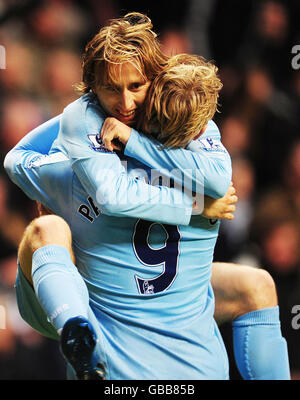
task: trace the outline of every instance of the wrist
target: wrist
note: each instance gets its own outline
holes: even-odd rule
[[[126,144],[123,145],[125,145],[124,154],[128,156],[133,156],[131,155],[135,154],[134,149],[136,148],[138,140],[138,137],[139,133],[133,128],[131,128],[131,133]]]
[[[126,146],[129,140],[131,135],[132,129],[131,127],[127,127],[126,131],[122,137],[119,137],[120,142]]]

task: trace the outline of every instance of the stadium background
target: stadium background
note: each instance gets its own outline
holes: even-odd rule
[[[167,53],[190,52],[205,56],[217,64],[224,86],[221,93],[220,110],[215,119],[221,131],[223,142],[231,154],[233,162],[233,179],[239,198],[234,222],[223,223],[215,254],[216,260],[242,262],[266,268],[272,275],[277,285],[283,333],[288,343],[293,379],[300,379],[300,331],[295,323],[298,315],[292,313],[293,306],[300,305],[300,130],[300,60],[293,59],[292,47],[300,44],[300,5],[298,1],[220,0],[193,0],[181,2],[159,1],[101,0],[31,1],[0,0],[0,44],[5,50],[6,69],[0,69],[0,156],[1,160],[0,183],[0,319],[0,329],[0,352],[0,379],[65,379],[65,366],[56,344],[42,337],[25,324],[18,314],[13,287],[15,278],[17,246],[26,225],[36,214],[35,206],[22,192],[9,181],[2,167],[4,156],[27,132],[51,117],[60,113],[67,104],[77,98],[71,85],[80,80],[80,56],[86,42],[110,19],[131,11],[146,12],[150,17]],[[221,328],[230,358],[232,379],[240,379],[232,357],[231,324],[222,324]]]

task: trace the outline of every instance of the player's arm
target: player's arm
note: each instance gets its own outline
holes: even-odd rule
[[[40,154],[48,154],[54,142],[58,135],[61,115],[52,118],[46,122],[34,129],[21,139],[17,145],[10,151],[14,152],[21,150],[33,150]]]
[[[189,198],[186,206],[182,197],[176,200],[170,196],[177,192],[164,187],[153,187],[141,181],[128,177],[116,153],[100,155],[88,146],[81,154],[81,145],[83,141],[70,139],[74,152],[80,148],[80,158],[74,162],[74,168],[80,177],[84,187],[91,196],[98,201],[102,213],[117,216],[134,216],[146,219],[150,214],[149,209],[151,209],[151,217],[155,212],[157,221],[167,223],[173,220],[173,224],[189,224],[193,202]],[[66,183],[62,179],[61,162],[70,162],[65,154],[59,151],[54,152],[52,145],[58,134],[61,119],[57,117],[39,127],[25,136],[5,157],[4,166],[6,171],[10,178],[28,197],[41,203],[48,208],[55,211],[57,207],[52,198],[54,193],[58,194]],[[82,132],[82,126],[78,125],[77,130]],[[60,145],[56,144],[56,151]],[[47,154],[51,148],[51,155]],[[55,190],[58,181],[59,187]],[[113,191],[112,188],[119,188]],[[71,163],[69,167],[71,172]]]
[[[211,120],[209,124],[213,140],[212,148],[210,148],[210,140],[202,142],[202,138],[194,141],[189,145],[187,149],[179,148],[174,149],[166,148],[162,148],[161,144],[155,139],[150,139],[142,134],[126,126],[114,118],[108,118],[105,122],[102,128],[101,133],[104,143],[108,148],[112,149],[114,145],[112,139],[118,139],[125,147],[124,153],[128,156],[133,157],[153,169],[161,171],[165,176],[174,178],[177,184],[184,182],[184,187],[197,193],[204,193],[213,198],[219,198],[224,196],[230,184],[231,178],[231,162],[229,154],[220,141],[220,134],[216,125]],[[180,170],[181,174],[177,174]]]
[[[215,199],[205,195],[204,198],[204,207],[203,212],[197,212],[208,218],[217,219],[233,219],[234,217],[233,213],[235,210],[235,204],[238,200],[235,189],[232,184],[231,184],[224,196],[219,199]],[[100,132],[103,142],[107,149],[111,151],[116,150],[121,150],[122,146],[126,146],[131,134],[132,129],[116,119],[111,117],[105,119],[104,123]],[[210,131],[215,130],[214,136],[219,136],[219,132],[215,124],[211,120],[210,127]],[[194,208],[196,208],[196,204],[194,204]]]
[[[55,192],[56,184],[59,185],[55,177],[61,177],[61,165],[55,167],[54,163],[48,164],[45,162],[53,142],[57,137],[59,129],[59,116],[46,122],[26,135],[6,156],[4,162],[4,167],[9,177],[29,198],[40,202],[50,209],[56,208],[51,197]],[[58,162],[60,159],[63,163],[63,155],[54,156]]]
[[[11,180],[25,192],[30,198],[34,197],[33,193],[35,192],[34,176],[30,179],[31,166],[34,161],[44,155],[48,154],[51,147],[59,132],[59,122],[60,116],[51,119],[30,132],[24,137],[19,142],[16,146],[7,153],[4,162],[4,167]]]
[[[175,224],[189,224],[193,202],[189,198],[187,206],[183,203],[182,198],[176,199],[169,197],[170,193],[175,193],[175,191],[161,187],[153,187],[135,179],[129,179],[125,173],[118,157],[114,154],[104,154],[104,158],[90,148],[91,141],[81,154],[83,141],[70,139],[74,152],[80,148],[79,158],[75,164],[75,168],[82,179],[83,186],[92,197],[100,200],[100,210],[105,214],[117,216],[134,216],[146,219],[149,214],[156,214],[156,220],[163,223],[167,223],[173,220]],[[51,156],[53,163],[49,164],[48,153],[58,134],[60,122],[60,117],[56,117],[28,134],[7,154],[4,163],[6,171],[13,182],[24,191],[27,196],[42,203],[51,210],[55,209],[51,196],[55,191],[55,183],[61,177],[59,161],[66,162],[66,155],[61,152],[52,151]],[[121,199],[117,204],[114,198],[115,195]],[[83,131],[80,123],[76,130]],[[113,186],[118,187],[118,191],[112,191]],[[168,201],[173,202],[174,206],[170,205]],[[116,168],[116,163],[122,171]],[[60,145],[56,144],[57,151]],[[165,202],[162,206],[159,201]],[[98,191],[99,186],[103,189]],[[95,164],[94,160],[99,161]],[[112,170],[116,173],[111,174]],[[57,192],[62,190],[58,188]]]
[[[223,197],[218,199],[214,199],[208,196],[204,196],[204,209],[202,215],[210,219],[225,219],[232,220],[234,217],[234,213],[236,208],[235,205],[237,203],[238,199],[235,188],[234,189],[233,184],[231,184],[226,193]]]
[[[11,180],[23,190],[32,199],[32,195],[29,194],[31,190],[30,180],[29,176],[23,175],[22,169],[27,165],[30,166],[34,160],[44,155],[48,154],[54,141],[58,137],[60,116],[56,116],[33,130],[23,137],[16,146],[7,153],[4,162],[4,167]]]
[[[126,169],[115,152],[110,152],[96,140],[103,122],[103,117],[99,111],[99,108],[88,100],[88,96],[84,96],[65,108],[62,116],[57,144],[58,148],[64,151],[71,161],[73,170],[88,194],[96,201],[102,212],[108,215],[139,218],[168,224],[183,225],[188,225],[192,214],[194,199],[188,194],[184,193],[180,190],[163,186],[153,186],[148,184],[142,179],[138,179],[134,176],[129,176]]]
[[[102,144],[96,141],[103,119],[98,108],[87,101],[88,96],[84,97],[69,105],[64,111],[61,123],[61,128],[58,141],[60,148],[65,150],[72,161],[73,169],[87,192],[90,196],[99,201],[103,212],[110,215],[128,216],[159,221],[171,224],[188,224],[194,203],[189,194],[182,193],[182,190],[171,189],[167,187],[153,187],[140,180],[128,176],[118,157],[113,153],[108,153]],[[230,192],[225,200],[212,204],[209,198],[205,198],[204,215],[219,218],[225,218],[232,219],[232,206],[236,201]],[[196,213],[201,213],[202,209],[196,209]]]

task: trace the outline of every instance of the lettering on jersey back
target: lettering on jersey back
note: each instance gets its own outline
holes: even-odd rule
[[[94,200],[89,196],[87,199],[89,205],[88,205],[84,203],[80,205],[78,209],[78,213],[80,214],[86,219],[93,224],[95,217],[97,218],[100,214],[100,211],[98,207],[95,204]],[[94,214],[94,216],[91,215]]]

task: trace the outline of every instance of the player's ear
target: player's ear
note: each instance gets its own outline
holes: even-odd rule
[[[207,125],[205,125],[201,130],[199,134],[195,137],[194,138],[193,140],[197,140],[205,131],[207,127]]]

